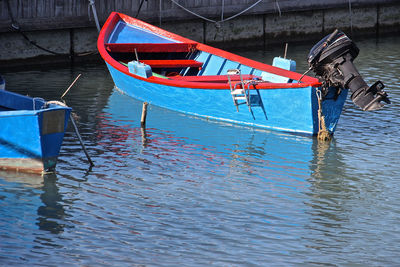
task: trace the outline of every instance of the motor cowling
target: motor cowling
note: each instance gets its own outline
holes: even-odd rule
[[[358,56],[359,50],[352,40],[339,30],[335,31],[318,42],[311,50],[307,58],[310,68],[314,71],[325,87],[332,87],[345,88],[350,90],[352,102],[365,111],[381,109],[384,105],[382,102],[390,104],[387,94],[383,89],[384,85],[381,81],[377,81],[371,86],[367,85],[354,65],[353,60]]]

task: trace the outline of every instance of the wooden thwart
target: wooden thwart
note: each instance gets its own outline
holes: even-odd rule
[[[144,128],[145,128],[146,124],[147,112],[147,108],[148,104],[149,103],[145,102],[144,101],[142,109],[141,122],[141,127]]]
[[[134,52],[136,48],[137,53],[145,52],[149,53],[166,52],[189,52],[195,50],[197,45],[196,43],[106,43],[105,46],[108,52]]]

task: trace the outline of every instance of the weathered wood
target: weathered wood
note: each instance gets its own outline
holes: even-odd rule
[[[81,27],[94,27],[93,16],[88,14],[88,5],[89,1],[83,0],[8,0],[15,20],[21,25],[21,28],[28,31],[37,29],[46,30],[64,28],[74,25]],[[217,21],[222,18],[226,19],[241,12],[258,1],[255,0],[173,0],[187,9],[201,16]],[[254,14],[268,14],[281,12],[298,11],[321,9],[326,9],[336,7],[346,7],[350,4],[348,0],[264,0],[246,12],[247,15]],[[162,21],[197,19],[199,18],[194,16],[172,2],[172,0],[149,0],[144,2],[138,16],[141,19],[152,23]],[[141,0],[97,0],[95,3],[100,23],[104,23],[110,12],[115,11],[122,12],[134,17],[137,14]],[[6,1],[0,1],[0,32],[5,32],[10,31],[10,27],[5,25],[10,24],[10,19]],[[379,5],[391,3],[398,3],[398,0],[351,0],[352,6],[369,5]],[[79,18],[78,22],[73,23],[76,19]],[[160,14],[160,2],[162,10]]]
[[[141,122],[141,128],[145,128],[146,124],[147,112],[148,103],[146,102],[144,102],[143,105],[142,109]]]

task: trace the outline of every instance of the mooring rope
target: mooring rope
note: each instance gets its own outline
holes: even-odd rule
[[[20,33],[29,43],[38,48],[49,53],[56,55],[61,55],[63,54],[53,51],[52,51],[39,45],[35,42],[31,40],[30,39],[21,29],[18,23],[14,18],[9,1],[9,0],[4,1],[6,2],[8,13],[9,16],[11,21],[11,27]]]
[[[65,107],[69,107],[63,102],[55,100],[50,100],[52,101],[48,101],[44,104],[47,104],[44,106],[47,106],[51,104],[57,105]]]
[[[13,15],[9,1],[10,0],[5,0],[8,12],[9,17],[11,21],[11,27],[14,29],[23,36],[23,38],[27,41],[32,45],[39,49],[51,54],[63,56],[66,55],[66,54],[53,51],[42,46],[33,41],[26,35],[24,31],[22,31],[20,26],[18,22],[15,19]],[[76,54],[73,55],[78,57],[85,56],[93,55],[98,53],[98,51],[91,51],[89,52],[82,53]]]
[[[349,8],[350,22],[350,26],[351,34],[353,34],[353,27],[352,12],[352,5],[351,0],[348,0]]]
[[[94,0],[89,0],[88,9],[88,15],[90,20],[90,7],[92,10],[93,14],[97,30],[98,30],[99,33],[101,31],[100,26],[98,18]]]
[[[318,140],[325,141],[330,141],[332,137],[328,130],[327,130],[325,122],[325,118],[322,111],[322,94],[321,90],[317,89],[316,92],[318,103],[318,121],[319,129],[317,137],[318,137]]]
[[[89,153],[88,153],[84,143],[80,134],[74,118],[74,113],[71,112],[69,116],[70,122],[71,120],[72,125],[80,143],[86,157],[91,167],[95,165],[94,164],[90,157]],[[46,108],[51,104],[57,105],[65,107],[68,107],[65,101],[65,100],[62,99],[68,92],[78,79],[81,75],[80,73],[67,89],[64,93],[61,98],[61,101],[55,100],[45,102],[44,108],[45,107]]]
[[[279,16],[280,18],[282,14],[281,11],[278,0],[275,0],[275,3],[278,10]]]
[[[225,19],[223,17],[223,13],[221,15],[221,20],[218,21],[216,20],[209,19],[188,9],[183,6],[175,1],[176,0],[169,0],[173,3],[182,9],[191,14],[206,21],[214,23],[221,23],[235,18],[246,12],[260,3],[263,0],[259,0],[251,5],[245,9],[241,11],[236,14]],[[222,4],[222,12],[225,12],[224,11],[224,1]]]

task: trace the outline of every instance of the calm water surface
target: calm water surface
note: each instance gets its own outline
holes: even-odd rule
[[[399,134],[400,112],[400,38],[356,42],[362,51],[355,63],[369,85],[379,78],[385,83],[393,104],[382,110],[368,113],[358,110],[349,100],[345,105],[333,143],[320,145],[314,138],[264,131],[203,120],[172,112],[150,105],[145,136],[140,129],[141,103],[116,91],[104,64],[3,73],[9,90],[51,100],[57,99],[80,72],[83,76],[65,99],[79,117],[78,126],[96,166],[90,168],[71,127],[67,132],[55,174],[39,177],[0,172],[0,265],[7,266],[136,266],[201,266],[205,265],[222,266],[400,266],[400,139]],[[297,60],[300,73],[306,69],[305,59],[311,45],[289,46],[289,56]],[[242,55],[270,63],[273,55],[282,54],[283,47],[264,51],[237,51]]]

